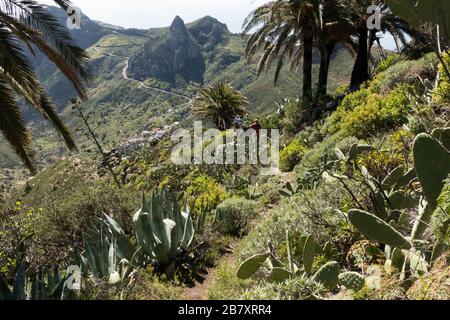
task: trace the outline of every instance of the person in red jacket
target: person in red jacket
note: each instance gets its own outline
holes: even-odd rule
[[[258,119],[255,119],[254,123],[250,126],[250,129],[256,130],[255,131],[257,135],[257,137],[259,137],[260,131],[262,128],[260,124]]]

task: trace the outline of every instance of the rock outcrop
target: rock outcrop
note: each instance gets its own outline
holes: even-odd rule
[[[205,70],[205,65],[199,44],[193,39],[181,18],[177,16],[174,20],[167,33],[156,45],[147,44],[135,55],[130,58],[128,72],[130,77],[137,79],[142,81],[150,77],[156,78],[168,83],[175,84],[181,80],[188,82],[192,81],[199,83],[203,83],[203,77]]]
[[[194,22],[189,26],[188,31],[203,49],[207,51],[211,50],[226,39],[226,36],[230,34],[230,33],[226,25],[214,18],[209,16],[207,16]]]

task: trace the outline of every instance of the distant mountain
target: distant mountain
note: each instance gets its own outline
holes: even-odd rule
[[[31,61],[34,61],[37,73],[40,79],[44,81],[50,94],[58,105],[62,105],[66,103],[68,99],[74,96],[74,91],[69,81],[62,77],[56,66],[47,59],[43,54],[39,53],[36,57],[32,57]],[[81,22],[81,30],[74,29],[69,31],[77,45],[84,49],[89,48],[103,37],[111,32],[111,29],[102,26],[85,15],[82,15]],[[67,18],[68,17],[66,12],[60,8],[50,6],[48,9],[52,15],[58,19],[61,25],[65,26]]]
[[[230,33],[227,27],[227,25],[222,23],[216,19],[209,16],[205,17],[190,24],[188,29],[190,34],[194,37],[198,44],[206,51],[210,51],[216,47],[219,44],[226,40]]]
[[[285,98],[295,98],[301,95],[302,81],[301,72],[291,71],[287,68],[282,72],[277,86],[273,86],[273,69],[257,77],[257,60],[247,63],[244,55],[247,38],[229,32],[226,25],[208,16],[186,24],[177,16],[169,28],[137,29],[126,29],[94,21],[83,15],[81,22],[83,29],[71,31],[75,41],[87,51],[91,58],[90,66],[93,77],[87,85],[89,99],[82,106],[97,135],[102,138],[105,148],[110,148],[149,128],[161,128],[179,121],[184,128],[192,125],[192,117],[189,99],[194,98],[200,87],[226,81],[241,92],[250,100],[249,111],[256,114],[268,114],[277,110],[275,102]],[[93,150],[91,141],[86,135],[81,121],[72,113],[69,102],[77,93],[59,71],[41,55],[33,59],[39,76],[48,90],[59,111],[74,134],[80,150],[85,153]],[[67,153],[55,131],[36,113],[24,107],[42,167]],[[349,61],[352,57],[345,49],[339,49],[333,57],[330,71],[329,88],[331,92],[343,84],[348,83],[351,73]],[[0,141],[0,167],[11,166],[18,163]],[[65,26],[67,15],[63,10],[51,7],[51,11]],[[318,76],[318,60],[314,66],[314,75]]]
[[[165,35],[160,39],[158,44],[154,45],[151,41],[147,42],[144,47],[131,57],[129,61],[129,67],[127,71],[129,77],[143,81],[149,78],[153,78],[176,85],[180,78],[186,83],[191,81],[202,84],[204,80],[205,62],[200,50],[200,45],[193,38],[187,29],[182,19],[177,16]]]

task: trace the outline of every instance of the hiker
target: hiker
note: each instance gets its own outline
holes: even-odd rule
[[[238,115],[234,118],[233,122],[233,126],[234,125],[236,129],[239,129],[243,127],[244,122],[242,118]]]
[[[258,119],[255,119],[253,124],[250,126],[250,130],[251,129],[255,130],[256,133],[259,138],[260,129],[261,131],[262,127],[261,126]]]

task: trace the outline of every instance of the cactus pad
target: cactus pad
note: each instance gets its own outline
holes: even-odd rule
[[[325,286],[325,288],[331,290],[337,287],[338,283],[338,279],[340,271],[340,268],[339,263],[333,261],[328,263],[321,267],[313,277],[313,280],[318,283],[320,283]]]
[[[338,278],[339,280],[339,285],[346,287],[348,289],[352,290],[356,292],[362,290],[365,284],[365,278],[361,274],[354,272],[347,272],[340,274]]]
[[[309,235],[306,240],[303,250],[303,262],[305,271],[307,274],[311,274],[313,265],[316,248],[317,245],[312,235]]]
[[[381,219],[370,213],[359,210],[351,210],[348,215],[351,223],[369,240],[373,240],[396,248],[407,249],[411,248],[410,242],[406,239],[396,230],[391,226]]]
[[[263,254],[258,254],[251,257],[242,263],[239,268],[237,274],[238,278],[243,279],[243,280],[248,279],[259,270],[264,263],[269,257],[271,253],[267,253]]]

